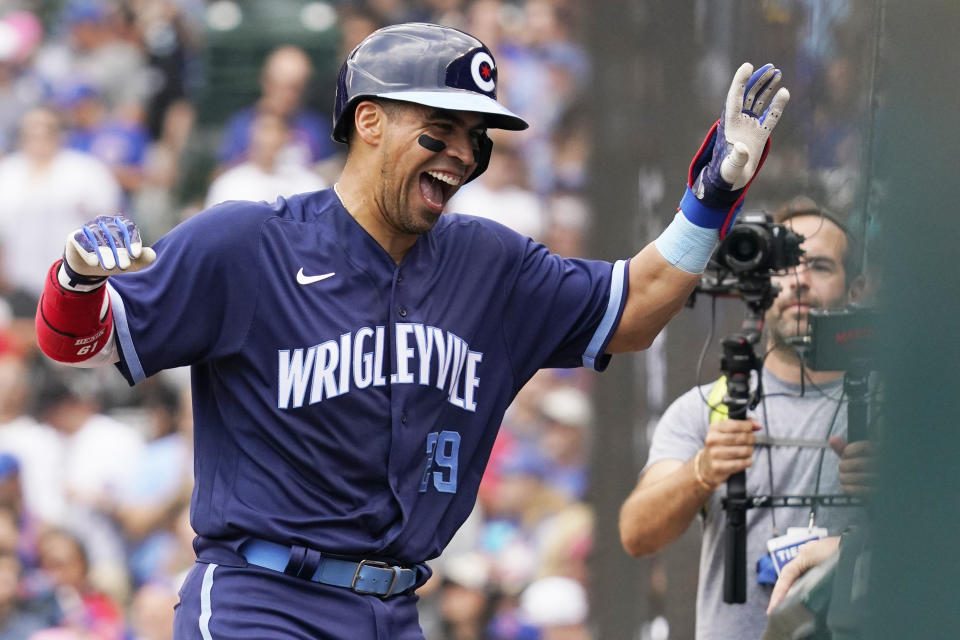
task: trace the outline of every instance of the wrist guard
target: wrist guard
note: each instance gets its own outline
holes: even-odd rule
[[[67,288],[59,280],[60,267],[63,261],[57,261],[48,272],[43,292],[41,296],[35,320],[38,343],[42,351],[53,360],[66,363],[80,362],[88,359],[103,349],[111,338],[113,323],[112,311],[107,303],[106,291],[101,285],[88,292],[74,291]]]

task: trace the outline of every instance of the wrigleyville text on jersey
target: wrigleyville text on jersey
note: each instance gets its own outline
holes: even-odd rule
[[[383,326],[362,328],[316,345],[278,351],[278,409],[300,408],[306,404],[312,405],[352,391],[398,384],[416,384],[435,387],[446,394],[448,402],[467,411],[476,412],[475,393],[480,383],[478,368],[483,358],[483,353],[470,350],[466,341],[449,331],[419,323],[397,323],[392,337],[396,362],[389,363],[387,329]]]
[[[313,346],[278,351],[278,408],[283,410],[321,402],[352,391],[397,384],[416,384],[435,387],[452,404],[471,413],[476,411],[475,392],[479,386],[478,365],[482,362],[483,354],[469,349],[466,341],[449,331],[419,323],[397,323],[393,339],[396,357],[388,377],[386,367],[388,359],[387,327],[365,327]],[[460,437],[456,431],[443,430],[427,434],[425,444],[425,464],[420,493],[426,492],[431,486],[441,493],[457,493]]]

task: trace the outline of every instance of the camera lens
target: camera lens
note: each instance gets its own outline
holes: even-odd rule
[[[753,259],[756,255],[759,249],[757,242],[755,237],[748,236],[744,236],[737,238],[735,243],[730,248],[730,257],[738,262],[747,262]]]
[[[724,242],[723,252],[726,264],[735,272],[744,272],[753,270],[758,268],[764,260],[766,252],[766,246],[764,229],[756,229],[754,225],[742,224],[733,227]]]

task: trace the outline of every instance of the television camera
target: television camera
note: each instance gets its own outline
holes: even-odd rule
[[[761,315],[772,303],[779,291],[778,287],[771,279],[771,275],[799,264],[804,251],[799,247],[804,238],[785,225],[774,223],[770,215],[764,212],[748,212],[741,215],[714,253],[695,292],[712,296],[739,297],[745,301],[752,311],[758,311]]]

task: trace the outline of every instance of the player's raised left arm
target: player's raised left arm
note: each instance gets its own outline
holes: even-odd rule
[[[754,71],[751,64],[744,63],[734,75],[720,119],[714,124],[692,162],[688,174],[687,187],[674,220],[658,239],[643,249],[629,263],[627,298],[619,325],[607,348],[610,354],[647,348],[669,319],[680,310],[702,274],[719,239],[723,238],[735,222],[746,192],[763,163],[770,146],[770,137],[789,98],[786,88],[778,88],[781,72],[770,63]]]

